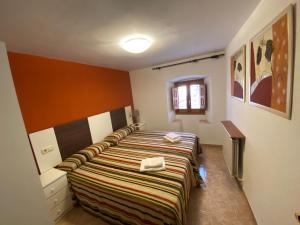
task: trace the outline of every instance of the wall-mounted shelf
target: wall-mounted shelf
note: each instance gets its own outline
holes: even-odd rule
[[[229,136],[233,139],[246,139],[245,135],[231,122],[233,121],[229,121],[229,120],[227,121],[221,121],[221,122],[223,125]]]

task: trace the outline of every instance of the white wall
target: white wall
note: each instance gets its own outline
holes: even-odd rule
[[[134,108],[139,110],[141,121],[145,121],[147,124],[147,129],[169,130],[180,131],[180,130],[197,133],[199,135],[201,143],[212,144],[222,144],[223,136],[223,130],[220,121],[224,120],[226,111],[226,90],[225,57],[222,57],[218,59],[212,59],[201,61],[197,63],[188,64],[157,70],[152,70],[152,67],[133,71],[130,72],[130,76],[134,103]],[[170,103],[168,98],[169,94],[168,85],[168,81],[175,79],[182,76],[188,76],[191,75],[202,75],[206,76],[205,80],[208,84],[208,91],[209,95],[208,104],[208,112],[206,116],[177,116],[175,121],[170,121],[168,113],[169,114]],[[210,123],[200,123],[199,119],[206,119]]]
[[[35,225],[49,225],[53,224],[48,213],[46,202],[41,185],[25,129],[17,99],[13,83],[8,60],[4,43],[0,42],[0,116],[0,124],[1,152],[0,175],[0,197],[1,201],[0,210],[0,225],[22,225],[26,224]]]
[[[300,48],[300,21],[299,16],[300,8],[300,2],[295,0],[262,0],[253,13],[239,31],[226,49],[227,59],[227,110],[228,118],[234,122],[246,136],[246,141],[244,159],[244,190],[259,225],[294,225],[298,224],[294,217],[294,213],[300,210],[300,146],[299,142],[300,134]],[[297,17],[295,61],[294,87],[292,119],[288,120],[266,111],[248,104],[249,90],[249,40],[291,3],[297,3]],[[243,103],[230,97],[230,57],[242,44],[247,44],[247,98],[247,102]]]

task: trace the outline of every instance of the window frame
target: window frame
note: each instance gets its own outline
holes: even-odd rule
[[[187,86],[187,94],[186,98],[187,102],[187,109],[172,109],[174,110],[176,115],[205,115],[207,107],[207,89],[203,79],[198,79],[196,80],[191,80],[179,81],[174,83],[174,87],[177,88],[181,86]],[[203,109],[191,109],[191,103],[190,86],[194,84],[203,85],[205,86],[205,108]],[[201,96],[200,97],[201,99]]]

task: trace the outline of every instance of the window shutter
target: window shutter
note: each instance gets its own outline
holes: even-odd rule
[[[200,87],[200,109],[206,109],[206,88],[205,84],[201,84]]]
[[[173,110],[177,110],[179,108],[178,99],[178,91],[177,87],[173,87],[172,89],[171,87],[172,102],[172,104]]]

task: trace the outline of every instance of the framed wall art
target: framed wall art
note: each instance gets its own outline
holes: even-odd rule
[[[234,55],[231,56],[231,96],[243,101],[245,100],[245,76],[246,78],[245,54],[246,48],[244,44]]]
[[[290,119],[291,115],[292,86],[293,68],[293,6],[291,5],[278,16],[258,34],[250,40],[250,103],[257,106],[284,117]]]

